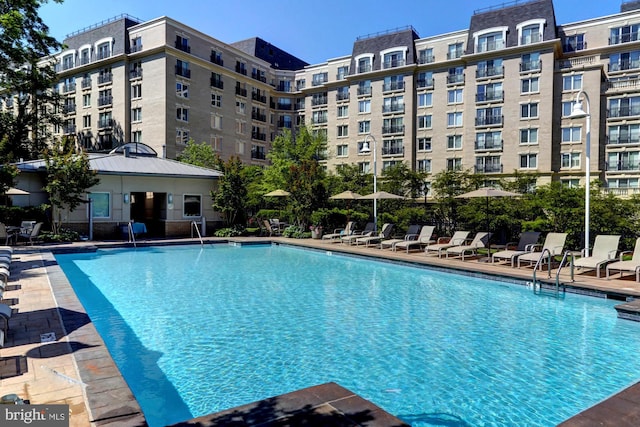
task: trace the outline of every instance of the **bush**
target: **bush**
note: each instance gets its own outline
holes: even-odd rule
[[[48,242],[69,242],[80,241],[80,234],[75,231],[65,228],[61,228],[57,234],[55,234],[51,231],[42,231],[39,236],[43,241]]]
[[[245,232],[245,228],[242,226],[237,225],[232,227],[219,229],[214,234],[214,236],[219,237],[235,237],[240,236]]]
[[[310,238],[312,233],[301,228],[303,227],[292,225],[287,227],[283,230],[282,235],[284,237],[301,239],[299,238]]]

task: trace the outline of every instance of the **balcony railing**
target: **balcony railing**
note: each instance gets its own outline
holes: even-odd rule
[[[358,87],[357,94],[360,95],[365,95],[369,96],[372,94],[372,90],[371,86],[367,86],[365,87]]]
[[[137,68],[129,71],[129,78],[132,79],[142,78],[142,68]]]
[[[405,129],[405,125],[391,125],[387,126],[383,126],[382,129],[382,134],[395,134],[404,133]]]
[[[312,80],[312,86],[319,86],[324,84],[327,83],[328,79],[322,78],[317,78]]]
[[[420,55],[418,59],[418,63],[421,64],[426,64],[435,62],[435,56],[433,55]]]
[[[502,173],[503,171],[503,165],[501,164],[478,164],[474,166],[475,172],[476,173]]]
[[[251,153],[251,159],[260,160],[265,160],[266,158],[265,152],[264,151],[260,151],[252,150]]]
[[[339,101],[349,100],[350,98],[350,93],[348,92],[337,92],[336,95],[336,100]]]
[[[292,122],[288,120],[286,120],[280,119],[279,121],[278,119],[277,126],[280,128],[286,128],[291,129],[292,127]]]
[[[101,119],[99,120],[98,121],[98,128],[100,129],[109,128],[113,126],[113,119]]]
[[[74,104],[66,104],[68,105],[63,105],[62,110],[64,114],[67,114],[72,113],[76,111],[76,105]]]
[[[247,69],[241,64],[236,64],[235,71],[243,75],[247,75]]]
[[[533,71],[537,71],[541,70],[541,60],[533,60],[531,61],[524,61],[520,63],[520,71],[523,72]]]
[[[189,69],[184,68],[180,66],[176,66],[175,69],[175,74],[186,78],[190,78],[191,76],[191,70]]]
[[[434,79],[432,78],[428,79],[418,79],[416,83],[417,88],[433,88],[434,86]]]
[[[103,73],[98,75],[98,84],[102,84],[111,83],[113,79],[113,74],[111,73]]]
[[[613,37],[609,38],[609,45],[613,45],[637,41],[639,40],[639,33],[637,32],[631,32],[629,33],[623,34],[619,34]]]
[[[405,147],[402,146],[398,147],[382,147],[382,155],[385,156],[404,156],[404,148]]]
[[[478,93],[476,95],[476,102],[503,102],[504,100],[504,93],[501,91],[496,91],[492,92]]]
[[[607,138],[607,145],[621,145],[636,144],[640,144],[640,137],[636,136],[635,137],[627,136],[620,136],[616,138]]]
[[[182,51],[189,53],[191,53],[191,48],[188,44],[184,44],[182,41],[176,40],[175,45],[176,48]]]
[[[211,87],[214,87],[219,89],[223,89],[224,88],[224,84],[222,79],[220,78],[212,78],[211,77],[210,82]]]
[[[65,93],[74,92],[76,89],[76,84],[75,82],[73,83],[67,83],[63,85],[63,93]]]
[[[622,162],[617,162],[613,163],[605,162],[606,167],[606,171],[640,171],[640,162],[633,163],[621,161]]]
[[[246,88],[236,87],[235,90],[236,95],[243,96],[243,97],[247,97],[247,90]]]
[[[382,110],[383,113],[404,113],[405,109],[405,105],[403,104],[393,104],[389,105],[383,105]]]
[[[461,49],[456,49],[456,50],[448,52],[447,55],[447,60],[450,60],[460,58],[463,54],[463,50]]]
[[[265,141],[266,141],[266,133],[260,132],[255,132],[255,131],[251,133],[251,138],[256,140]]]
[[[252,114],[252,119],[263,122],[266,122],[266,114],[255,111],[253,111]]]
[[[484,43],[478,43],[475,47],[475,52],[478,53],[493,51],[503,49],[505,48],[505,42],[502,40],[497,40],[493,41]]]
[[[312,100],[312,106],[316,106],[325,105],[328,103],[328,97],[326,96],[320,96],[318,97],[313,97]]]
[[[81,84],[82,89],[86,89],[91,88],[91,79],[90,77],[86,77],[82,79]]]
[[[635,116],[640,115],[640,106],[634,106],[615,107],[607,110],[607,118],[615,118]]]
[[[138,52],[142,50],[143,48],[142,44],[137,44],[135,45],[131,45],[129,49],[129,52],[132,53]]]
[[[503,148],[503,140],[500,139],[495,141],[491,140],[479,141],[475,141],[475,150],[478,151],[483,151],[502,150]]]
[[[629,196],[633,195],[640,194],[640,188],[636,187],[617,187],[613,188],[611,187],[607,187],[609,188],[604,188],[603,191],[607,194],[611,194],[617,196]]]
[[[565,43],[563,46],[563,51],[566,52],[574,52],[584,50],[588,49],[587,48],[587,43],[588,42],[584,41],[583,42],[569,43]]]
[[[277,109],[280,110],[292,110],[292,104],[288,103],[277,103]]]
[[[397,82],[392,82],[384,84],[383,86],[383,90],[384,92],[395,91],[404,90],[405,86],[404,81],[395,81]]]
[[[476,71],[476,78],[483,78],[500,76],[504,76],[504,66],[494,66],[490,67],[478,67]]]
[[[104,106],[111,105],[113,100],[113,96],[103,96],[98,98],[98,106]]]
[[[383,64],[383,68],[386,69],[400,67],[406,65],[406,61],[403,59],[397,59],[393,60],[389,60],[384,62]]]
[[[211,54],[210,57],[210,62],[211,62],[220,66],[224,66],[224,62],[222,58],[217,55],[213,54]]]
[[[76,130],[76,126],[74,125],[66,125],[64,126],[63,127],[63,133],[68,135],[71,134],[75,134]]]
[[[543,39],[543,35],[540,33],[533,33],[525,36],[521,36],[520,41],[520,45],[527,45],[529,44],[541,42]]]
[[[628,70],[636,69],[640,68],[640,61],[636,60],[632,61],[630,60],[621,61],[608,64],[608,71],[613,72]]]
[[[501,115],[496,115],[492,116],[488,116],[476,117],[475,120],[475,126],[489,126],[502,125],[503,121],[503,116]]]
[[[252,100],[262,103],[266,103],[266,96],[256,92],[252,92]]]
[[[372,71],[372,66],[369,64],[365,65],[362,65],[357,67],[357,72],[360,73],[364,73]]]
[[[251,77],[256,80],[266,83],[266,78],[264,74],[265,73],[252,72]]]
[[[451,84],[464,83],[465,79],[465,77],[464,73],[460,74],[451,74],[447,75],[447,84]]]

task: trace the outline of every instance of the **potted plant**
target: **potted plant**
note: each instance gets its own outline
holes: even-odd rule
[[[323,227],[320,225],[311,225],[310,227],[311,235],[312,239],[321,239],[323,232]]]

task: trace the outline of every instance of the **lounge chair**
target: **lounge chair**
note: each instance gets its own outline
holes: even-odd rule
[[[619,245],[620,235],[598,235],[595,239],[593,249],[591,255],[587,257],[583,257],[573,260],[574,267],[581,269],[596,269],[596,277],[599,278],[601,268],[607,264],[616,260]]]
[[[380,244],[380,249],[390,248],[395,250],[395,245],[400,242],[407,240],[415,240],[417,237],[420,230],[420,225],[416,224],[411,224],[408,228],[406,233],[403,238],[393,238],[381,241]]]
[[[419,234],[416,239],[413,239],[400,242],[395,245],[393,249],[395,251],[399,249],[405,249],[408,254],[411,248],[416,248],[421,249],[427,246],[427,245],[436,242],[432,238],[435,226],[425,225],[421,229]]]
[[[628,251],[622,252],[619,257],[619,261],[610,263],[606,265],[606,276],[607,280],[609,279],[611,270],[619,270],[621,278],[624,272],[635,272],[636,278],[636,282],[640,282],[640,238],[637,238],[632,256],[631,260],[623,260],[623,257],[632,252]]]
[[[343,236],[352,234],[352,231],[355,226],[354,221],[349,221],[344,228],[338,228],[334,229],[333,233],[326,234],[322,236],[322,240],[328,240],[331,242],[340,241],[340,238]]]
[[[274,235],[278,236],[280,234],[279,229],[272,227],[271,223],[269,220],[265,219],[266,220],[263,220],[264,227],[269,236],[270,237]]]
[[[512,242],[505,245],[507,249],[492,254],[492,262],[496,262],[496,260],[509,260],[511,267],[515,267],[515,262],[518,256],[534,250],[540,235],[540,232],[522,232],[518,242]]]
[[[364,237],[357,238],[353,243],[357,245],[364,244],[367,248],[371,244],[378,243],[385,239],[387,239],[391,236],[394,226],[394,224],[389,223],[385,223],[382,228],[381,232],[377,235],[373,235]]]
[[[8,232],[6,225],[2,223],[0,223],[0,240],[4,239],[5,241],[4,245],[9,245],[11,241],[15,236],[15,233],[12,233]]]
[[[531,252],[520,255],[517,259],[518,261],[518,268],[520,268],[522,261],[529,262],[529,265],[535,264],[539,261],[546,261],[550,256],[553,257],[557,255],[561,255],[566,241],[567,233],[548,233],[540,252]],[[542,263],[540,263],[540,269],[542,269]],[[538,245],[533,249],[537,249]]]
[[[466,255],[471,256],[476,255],[479,248],[486,248],[493,233],[487,232],[477,232],[473,240],[468,245],[464,245],[454,246],[446,249],[446,258],[449,258],[450,254],[453,257],[460,257],[464,261]]]
[[[26,243],[33,245],[35,240],[37,239],[40,233],[41,228],[43,224],[42,222],[37,222],[30,231],[18,234],[17,238],[26,240]]]
[[[340,239],[341,243],[350,245],[354,243],[356,239],[364,237],[368,237],[373,236],[376,231],[375,226],[373,222],[368,222],[363,230],[359,231],[358,229],[354,231],[349,235],[342,236]]]
[[[0,317],[3,321],[3,326],[0,330],[0,347],[4,347],[4,341],[8,331],[9,327],[9,320],[12,314],[12,310],[11,307],[5,304],[0,304]]]
[[[456,246],[462,245],[466,241],[470,231],[457,231],[450,237],[442,237],[437,240],[435,244],[428,244],[425,248],[425,254],[429,255],[432,251],[438,254],[438,257],[441,257],[443,251],[451,247]]]

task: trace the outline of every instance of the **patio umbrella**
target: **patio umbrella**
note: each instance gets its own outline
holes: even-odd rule
[[[287,197],[291,195],[291,193],[285,190],[279,189],[278,189],[265,194],[264,193],[264,197],[275,197],[279,198],[283,197]],[[281,218],[281,209],[279,209],[279,215]]]
[[[359,199],[364,200],[371,200],[378,199],[376,200],[385,199],[405,199],[405,197],[383,191],[380,191],[359,197]]]
[[[347,190],[330,197],[329,199],[336,200],[346,200],[347,213],[346,218],[347,222],[349,221],[350,205],[350,204],[352,200],[356,200],[362,197],[361,195],[352,191],[348,190]]]
[[[29,195],[30,193],[24,190],[18,189],[19,188],[10,187],[5,193],[5,195],[11,196],[16,195]]]
[[[480,198],[484,197],[486,200],[486,212],[487,232],[489,232],[490,215],[489,210],[489,198],[498,197],[515,197],[520,196],[520,194],[489,187],[481,187],[481,188],[456,196],[456,198]]]

